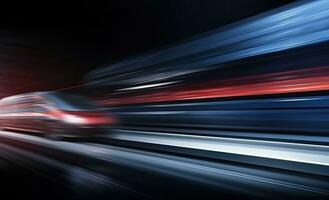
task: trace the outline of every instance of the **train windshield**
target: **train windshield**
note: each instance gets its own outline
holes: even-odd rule
[[[67,94],[62,94],[56,93],[56,95],[52,95],[51,99],[58,107],[64,110],[70,110],[74,111],[85,110],[93,110],[97,108],[91,101],[84,97],[79,95]]]

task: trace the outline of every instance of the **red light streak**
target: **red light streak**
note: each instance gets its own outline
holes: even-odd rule
[[[294,93],[329,90],[329,67],[319,67],[317,68],[307,69],[276,73],[238,78],[217,81],[213,81],[196,85],[171,87],[165,90],[149,94],[124,97],[115,97],[103,100],[102,103],[109,105],[113,105],[136,104],[140,103],[163,102],[188,100],[217,98],[262,95],[275,94]]]

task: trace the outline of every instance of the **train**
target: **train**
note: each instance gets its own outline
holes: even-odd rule
[[[35,92],[16,95],[4,98],[0,100],[0,128],[3,130],[14,130],[35,133],[48,138],[57,139],[67,137],[75,137],[88,136],[101,133],[117,122],[114,116],[112,116],[102,111],[103,110],[90,100],[80,95],[46,91],[44,92]]]

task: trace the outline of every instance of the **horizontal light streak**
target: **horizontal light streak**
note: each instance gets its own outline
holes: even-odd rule
[[[294,93],[329,90],[329,67],[318,67],[309,69],[299,70],[277,73],[261,75],[224,80],[207,82],[208,83],[195,84],[180,86],[173,86],[169,88],[141,95],[134,95],[122,97],[118,96],[111,97],[100,101],[107,105],[113,105],[136,104],[143,103],[164,102],[188,100],[207,99],[229,97],[249,96],[258,95]]]

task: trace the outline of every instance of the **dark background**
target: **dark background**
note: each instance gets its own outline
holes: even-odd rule
[[[11,1],[0,4],[0,97],[31,91],[56,89],[78,84],[86,72],[92,69],[115,61],[127,57],[140,54],[144,51],[160,47],[231,23],[239,20],[275,8],[293,1],[291,0],[207,0],[131,0],[103,1],[84,1],[45,1],[41,2],[21,1]]]

